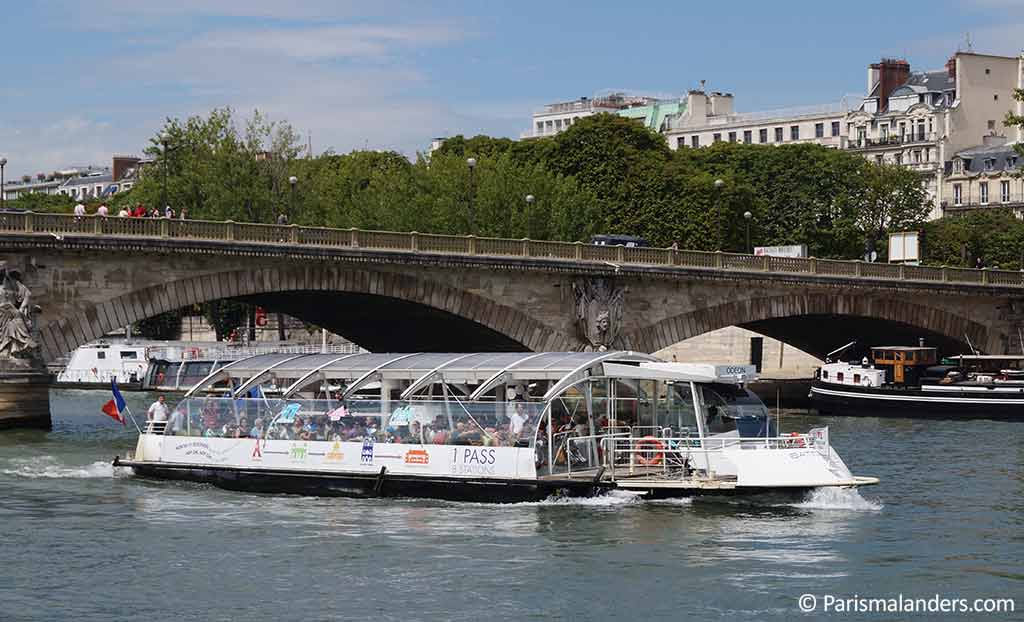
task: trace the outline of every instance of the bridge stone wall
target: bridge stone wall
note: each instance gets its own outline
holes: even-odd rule
[[[792,274],[762,274],[741,270],[717,270],[591,262],[353,249],[295,248],[287,245],[177,240],[127,240],[98,236],[0,235],[0,258],[19,271],[43,312],[38,319],[46,358],[52,359],[111,330],[164,311],[220,298],[237,298],[288,306],[287,312],[342,334],[373,324],[357,342],[371,349],[398,342],[415,351],[422,343],[443,344],[450,350],[488,349],[569,350],[590,346],[578,325],[580,283],[601,281],[613,296],[621,294],[621,309],[612,309],[608,334],[611,346],[653,352],[684,339],[730,325],[758,326],[759,332],[784,338],[788,330],[801,348],[819,356],[848,340],[840,323],[823,325],[822,318],[857,317],[943,337],[952,342],[970,341],[984,351],[1001,352],[1015,349],[1024,313],[1020,288],[944,283],[914,283]],[[793,332],[791,319],[803,317],[803,332]],[[372,311],[361,315],[354,307],[369,304]]]

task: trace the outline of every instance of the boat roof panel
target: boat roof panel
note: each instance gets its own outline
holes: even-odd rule
[[[445,353],[363,353],[340,357],[335,354],[261,354],[237,361],[223,372],[233,378],[252,379],[259,374],[271,373],[278,377],[301,377],[314,369],[329,378],[360,378],[369,373],[381,378],[417,380],[432,372],[451,382],[482,382],[499,373],[505,378],[557,379],[589,363],[618,358],[637,361],[635,352],[555,352]],[[656,360],[645,355],[644,360]]]

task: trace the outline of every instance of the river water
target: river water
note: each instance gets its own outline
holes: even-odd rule
[[[110,459],[134,447],[134,435],[99,413],[104,392],[54,392],[54,431],[0,433],[0,621],[185,620],[307,621],[341,619],[407,620],[634,619],[758,620],[823,619],[824,597],[1016,598],[1014,614],[833,614],[845,619],[1024,619],[1024,425],[984,421],[934,422],[904,419],[783,417],[783,431],[828,424],[833,444],[856,474],[879,476],[882,484],[856,492],[816,493],[802,501],[782,503],[776,500],[647,502],[622,493],[590,500],[492,505],[416,500],[353,500],[231,493],[205,485],[142,480],[112,469]],[[816,613],[801,614],[797,600],[804,593],[818,597]],[[148,396],[133,394],[128,399],[135,412],[144,411]]]

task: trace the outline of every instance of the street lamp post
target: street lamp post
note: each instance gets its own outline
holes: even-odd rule
[[[721,208],[721,201],[720,197],[721,193],[721,189],[726,183],[721,179],[717,179],[714,181],[715,195],[715,208],[716,230],[716,250],[721,252],[722,248]]]
[[[162,169],[162,184],[161,205],[158,211],[164,214],[168,205],[167,200],[167,189],[168,161],[170,134],[165,131],[160,134],[160,142],[162,146],[163,165]]]
[[[750,229],[750,225],[752,217],[752,213],[749,211],[745,211],[743,215],[746,222],[746,248],[745,252],[753,253],[753,250],[751,246]]]
[[[7,159],[5,157],[0,159],[0,209],[4,209],[5,205],[5,190],[4,169],[7,163]]]
[[[523,220],[523,226],[527,238],[530,234],[529,229],[529,221],[532,211],[533,203],[535,202],[535,198],[533,194],[528,194],[525,196],[525,200],[527,207]]]
[[[288,217],[290,223],[294,217],[294,201],[295,197],[296,185],[298,180],[296,176],[290,176],[288,180],[290,185],[290,193],[289,204]]]
[[[477,160],[471,157],[466,160],[470,175],[470,189],[468,205],[469,211],[468,215],[469,219],[469,224],[470,234],[475,235],[476,231],[475,224],[474,199],[475,191],[475,185],[474,172],[477,164]]]

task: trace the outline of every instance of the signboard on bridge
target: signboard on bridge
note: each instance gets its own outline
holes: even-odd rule
[[[914,231],[889,234],[888,253],[888,261],[891,263],[917,263],[920,259],[919,232]]]
[[[786,246],[767,246],[763,247],[759,246],[754,248],[754,255],[761,256],[787,257],[802,258],[808,257],[806,245],[790,245]]]

